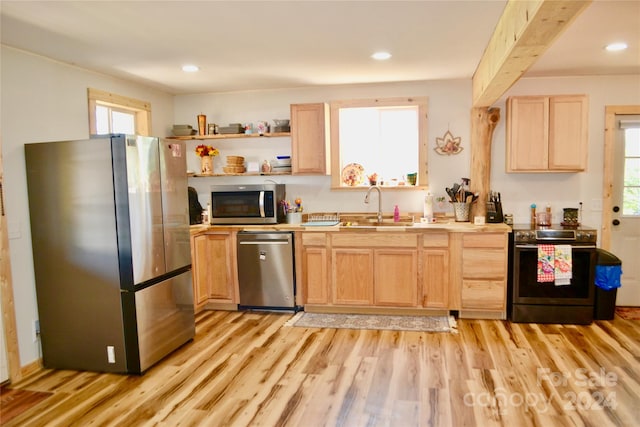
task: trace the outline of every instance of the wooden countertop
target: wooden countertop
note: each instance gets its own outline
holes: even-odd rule
[[[453,222],[430,223],[426,224],[416,223],[412,226],[345,226],[341,225],[327,226],[304,226],[300,224],[245,225],[194,225],[190,226],[190,232],[192,235],[206,232],[225,231],[252,231],[261,232],[276,231],[333,232],[414,232],[423,233],[437,230],[451,232],[503,232],[510,233],[512,228],[504,223],[476,225],[470,222]]]

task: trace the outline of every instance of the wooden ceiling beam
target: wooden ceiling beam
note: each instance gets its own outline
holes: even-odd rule
[[[591,4],[592,0],[509,0],[474,74],[472,81],[473,107],[489,107],[501,97],[527,70],[571,23],[581,13]]]

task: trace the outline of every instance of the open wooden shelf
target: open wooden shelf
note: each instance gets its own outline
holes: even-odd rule
[[[262,137],[266,138],[273,137],[288,137],[291,135],[290,132],[281,132],[277,133],[270,133],[260,134],[256,133],[248,134],[226,134],[204,135],[177,136],[170,136],[166,139],[189,140],[199,140],[222,139],[233,139],[254,138],[258,138]]]
[[[211,177],[234,176],[264,176],[287,175],[291,175],[291,172],[274,172],[268,173],[256,172],[252,172],[248,173],[247,172],[243,173],[223,173],[201,174],[188,174],[188,177],[193,177],[202,178]]]

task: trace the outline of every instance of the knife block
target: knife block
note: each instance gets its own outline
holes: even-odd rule
[[[486,223],[502,223],[504,219],[503,217],[503,213],[502,209],[501,202],[487,202],[487,206]]]

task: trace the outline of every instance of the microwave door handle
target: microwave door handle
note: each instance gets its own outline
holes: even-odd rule
[[[265,217],[264,200],[265,191],[260,191],[259,196],[259,205],[260,215],[263,219]]]

